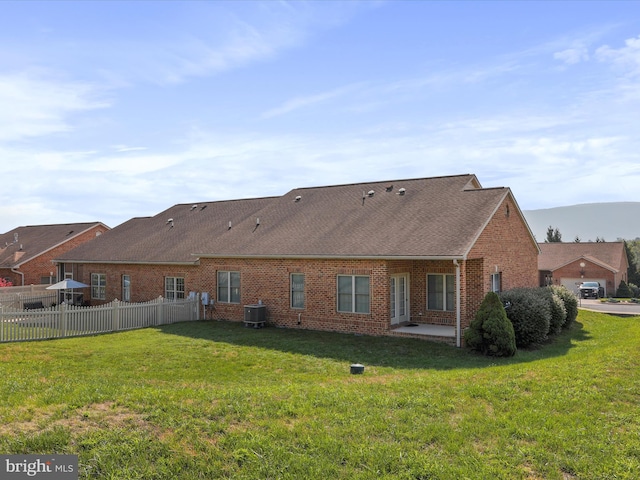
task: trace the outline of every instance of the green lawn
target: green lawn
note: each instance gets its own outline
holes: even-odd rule
[[[640,317],[621,318],[582,311],[574,327],[541,350],[520,351],[511,359],[485,358],[463,350],[419,340],[366,337],[270,328],[256,330],[225,322],[199,322],[82,338],[0,345],[0,453],[77,454],[80,460],[80,478],[122,479],[269,478],[314,479],[402,478],[407,479],[577,479],[638,478],[640,465]],[[350,375],[350,363],[364,363],[364,375]]]

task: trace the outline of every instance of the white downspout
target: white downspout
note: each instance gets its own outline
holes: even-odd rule
[[[24,286],[24,273],[19,271],[14,268],[11,268],[11,272],[15,273],[21,276],[21,286]]]
[[[453,259],[453,262],[456,267],[456,345],[459,349],[461,346],[461,322],[460,301],[461,297],[460,274],[460,266],[457,259]]]

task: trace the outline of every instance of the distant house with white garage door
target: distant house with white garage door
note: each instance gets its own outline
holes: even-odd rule
[[[614,295],[621,281],[629,281],[627,276],[629,265],[625,249],[624,242],[575,242],[571,243],[551,242],[538,244],[541,252],[538,258],[538,263],[540,286],[551,285],[564,285],[570,290],[577,293],[579,284],[586,281],[599,282],[604,289],[605,296]]]

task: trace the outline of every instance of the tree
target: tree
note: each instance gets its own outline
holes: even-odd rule
[[[621,281],[616,292],[616,297],[621,298],[628,298],[632,296],[631,292],[628,286],[624,280],[621,280]]]
[[[545,240],[545,243],[563,242],[562,241],[562,236],[558,228],[554,228],[550,225],[547,230],[547,236]]]
[[[503,305],[498,295],[493,292],[489,292],[485,297],[474,319],[464,334],[464,338],[466,343],[469,348],[479,351],[486,355],[495,356],[513,356],[516,351],[516,345],[514,329],[512,324],[509,320]]]
[[[640,285],[640,239],[636,239],[624,242],[625,248],[626,253],[629,264],[628,272],[627,279],[628,277],[628,282],[636,285]]]

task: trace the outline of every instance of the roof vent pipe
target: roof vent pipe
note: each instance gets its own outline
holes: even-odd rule
[[[228,229],[229,231],[232,227],[232,223],[230,220],[228,223]]]
[[[405,188],[400,188],[397,193],[397,194],[401,196],[405,195],[406,191]]]

